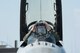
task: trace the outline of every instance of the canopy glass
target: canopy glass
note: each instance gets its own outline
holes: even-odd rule
[[[27,0],[28,4],[28,10],[26,14],[26,18],[27,16],[26,20],[27,24],[28,24],[34,21],[44,20],[52,22],[54,25],[55,19],[54,13],[55,15],[54,6],[55,0]],[[26,9],[27,11],[27,6]]]

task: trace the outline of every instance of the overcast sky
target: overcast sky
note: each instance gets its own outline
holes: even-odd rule
[[[62,7],[63,11],[62,9],[63,14],[62,12],[63,18],[63,41],[64,47],[66,51],[66,53],[80,53],[80,46],[79,48],[80,43],[79,38],[80,40],[80,21],[79,23],[80,19],[80,0],[62,0]],[[19,19],[20,15],[20,0],[0,0],[0,41],[3,41],[9,45],[13,47],[14,43],[14,40],[18,40],[19,43],[19,34],[20,36],[19,31],[20,30],[19,27],[20,17]]]

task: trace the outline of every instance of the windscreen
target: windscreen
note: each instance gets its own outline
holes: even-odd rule
[[[26,13],[26,18],[27,24],[28,24],[34,21],[44,20],[52,22],[54,25],[55,19],[54,13],[55,15],[54,6],[55,0],[27,0],[28,6],[28,11]],[[27,10],[27,7],[26,8]]]

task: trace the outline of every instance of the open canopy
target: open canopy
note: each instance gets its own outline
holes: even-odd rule
[[[27,24],[28,24],[34,21],[46,20],[52,22],[54,25],[55,19],[55,15],[54,17],[55,12],[54,9],[54,5],[55,1],[53,0],[27,0],[28,4],[29,2],[28,9],[28,10],[26,14],[27,16],[25,17],[27,17],[26,21],[27,19]],[[27,9],[27,8],[26,7],[26,9]]]
[[[38,21],[43,20],[49,21],[54,24],[55,24],[55,29],[59,36],[60,36],[60,40],[62,40],[62,13],[61,4],[61,0],[21,0],[21,4],[20,15],[20,40],[23,40],[23,37],[26,36],[24,35],[28,33],[28,29],[27,25],[32,22],[34,21]]]

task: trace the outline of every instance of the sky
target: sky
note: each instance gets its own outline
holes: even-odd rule
[[[80,16],[80,5],[79,7],[80,3],[79,4],[80,0],[64,0],[63,2],[62,0],[63,8],[62,6],[63,10],[63,32],[64,38],[63,36],[64,40],[63,43],[64,41],[64,46],[67,53],[80,53],[80,48],[79,47],[80,43],[79,39],[80,35],[80,22],[79,24]]]
[[[80,22],[79,24],[80,18],[80,5],[79,7],[80,3],[80,0],[62,0],[62,10],[63,24],[63,46],[66,52],[67,53],[80,53],[80,46],[79,48],[80,42],[79,40],[80,36]],[[20,20],[20,0],[0,0],[0,41],[3,41],[6,45],[7,43],[10,47],[14,47],[14,40],[18,40],[18,44],[20,42],[19,39],[20,23],[19,24]]]

